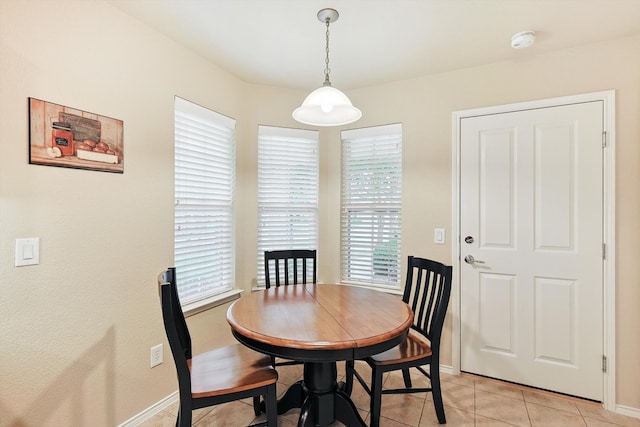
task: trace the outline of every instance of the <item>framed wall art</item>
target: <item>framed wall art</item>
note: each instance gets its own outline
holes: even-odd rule
[[[29,163],[34,164],[119,173],[124,172],[123,129],[123,121],[29,97]]]

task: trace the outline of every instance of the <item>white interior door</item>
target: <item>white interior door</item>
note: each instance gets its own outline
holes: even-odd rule
[[[460,276],[461,370],[601,401],[603,397],[602,357],[603,353],[603,191],[602,160],[603,102],[595,101],[568,105],[465,118],[461,120],[460,161],[460,254],[470,262],[461,261]]]

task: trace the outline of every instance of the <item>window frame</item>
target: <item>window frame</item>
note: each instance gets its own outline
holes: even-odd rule
[[[192,314],[235,298],[240,292],[235,286],[235,171],[236,167],[235,120],[231,118],[176,96],[174,106],[174,264],[176,268],[178,290],[185,313]]]
[[[318,249],[319,213],[319,132],[315,130],[298,129],[264,125],[258,125],[258,176],[257,263],[257,288],[265,288],[264,251],[269,250],[300,249]],[[298,226],[303,227],[305,231],[299,232]],[[299,162],[293,164],[294,159]]]
[[[341,283],[397,291],[401,290],[402,186],[402,123],[341,131],[341,164],[340,265]]]

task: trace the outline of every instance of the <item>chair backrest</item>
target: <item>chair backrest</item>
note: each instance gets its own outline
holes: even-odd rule
[[[316,250],[276,250],[272,251],[265,251],[264,255],[265,273],[265,284],[266,288],[270,288],[273,278],[276,286],[294,284],[306,284],[309,280],[315,284],[317,279],[316,266]],[[308,277],[310,272],[311,269],[311,277]]]
[[[181,395],[191,396],[191,384],[188,360],[192,358],[191,339],[183,312],[181,307],[177,289],[175,267],[170,267],[158,276],[158,284],[165,330],[177,370],[179,386]]]
[[[434,354],[438,354],[441,334],[450,297],[452,282],[452,266],[448,266],[438,262],[427,259],[409,256],[408,261],[406,282],[403,297],[403,301],[410,305],[414,313],[414,321],[412,328],[426,336],[429,340]]]

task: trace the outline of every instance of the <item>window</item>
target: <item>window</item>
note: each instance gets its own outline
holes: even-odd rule
[[[345,131],[341,133],[342,141],[341,230],[341,279],[343,283],[371,285],[381,287],[400,288],[401,216],[402,135],[402,124],[389,125]]]
[[[235,171],[235,121],[227,117],[177,97],[175,101],[175,197],[174,256],[179,294],[183,306],[195,303],[232,289],[234,282],[234,259],[233,198]]]
[[[258,267],[257,277],[259,286],[264,286],[264,250],[301,249],[317,249],[318,237],[318,199],[319,177],[318,131],[313,131],[263,126],[259,126],[258,137]]]

